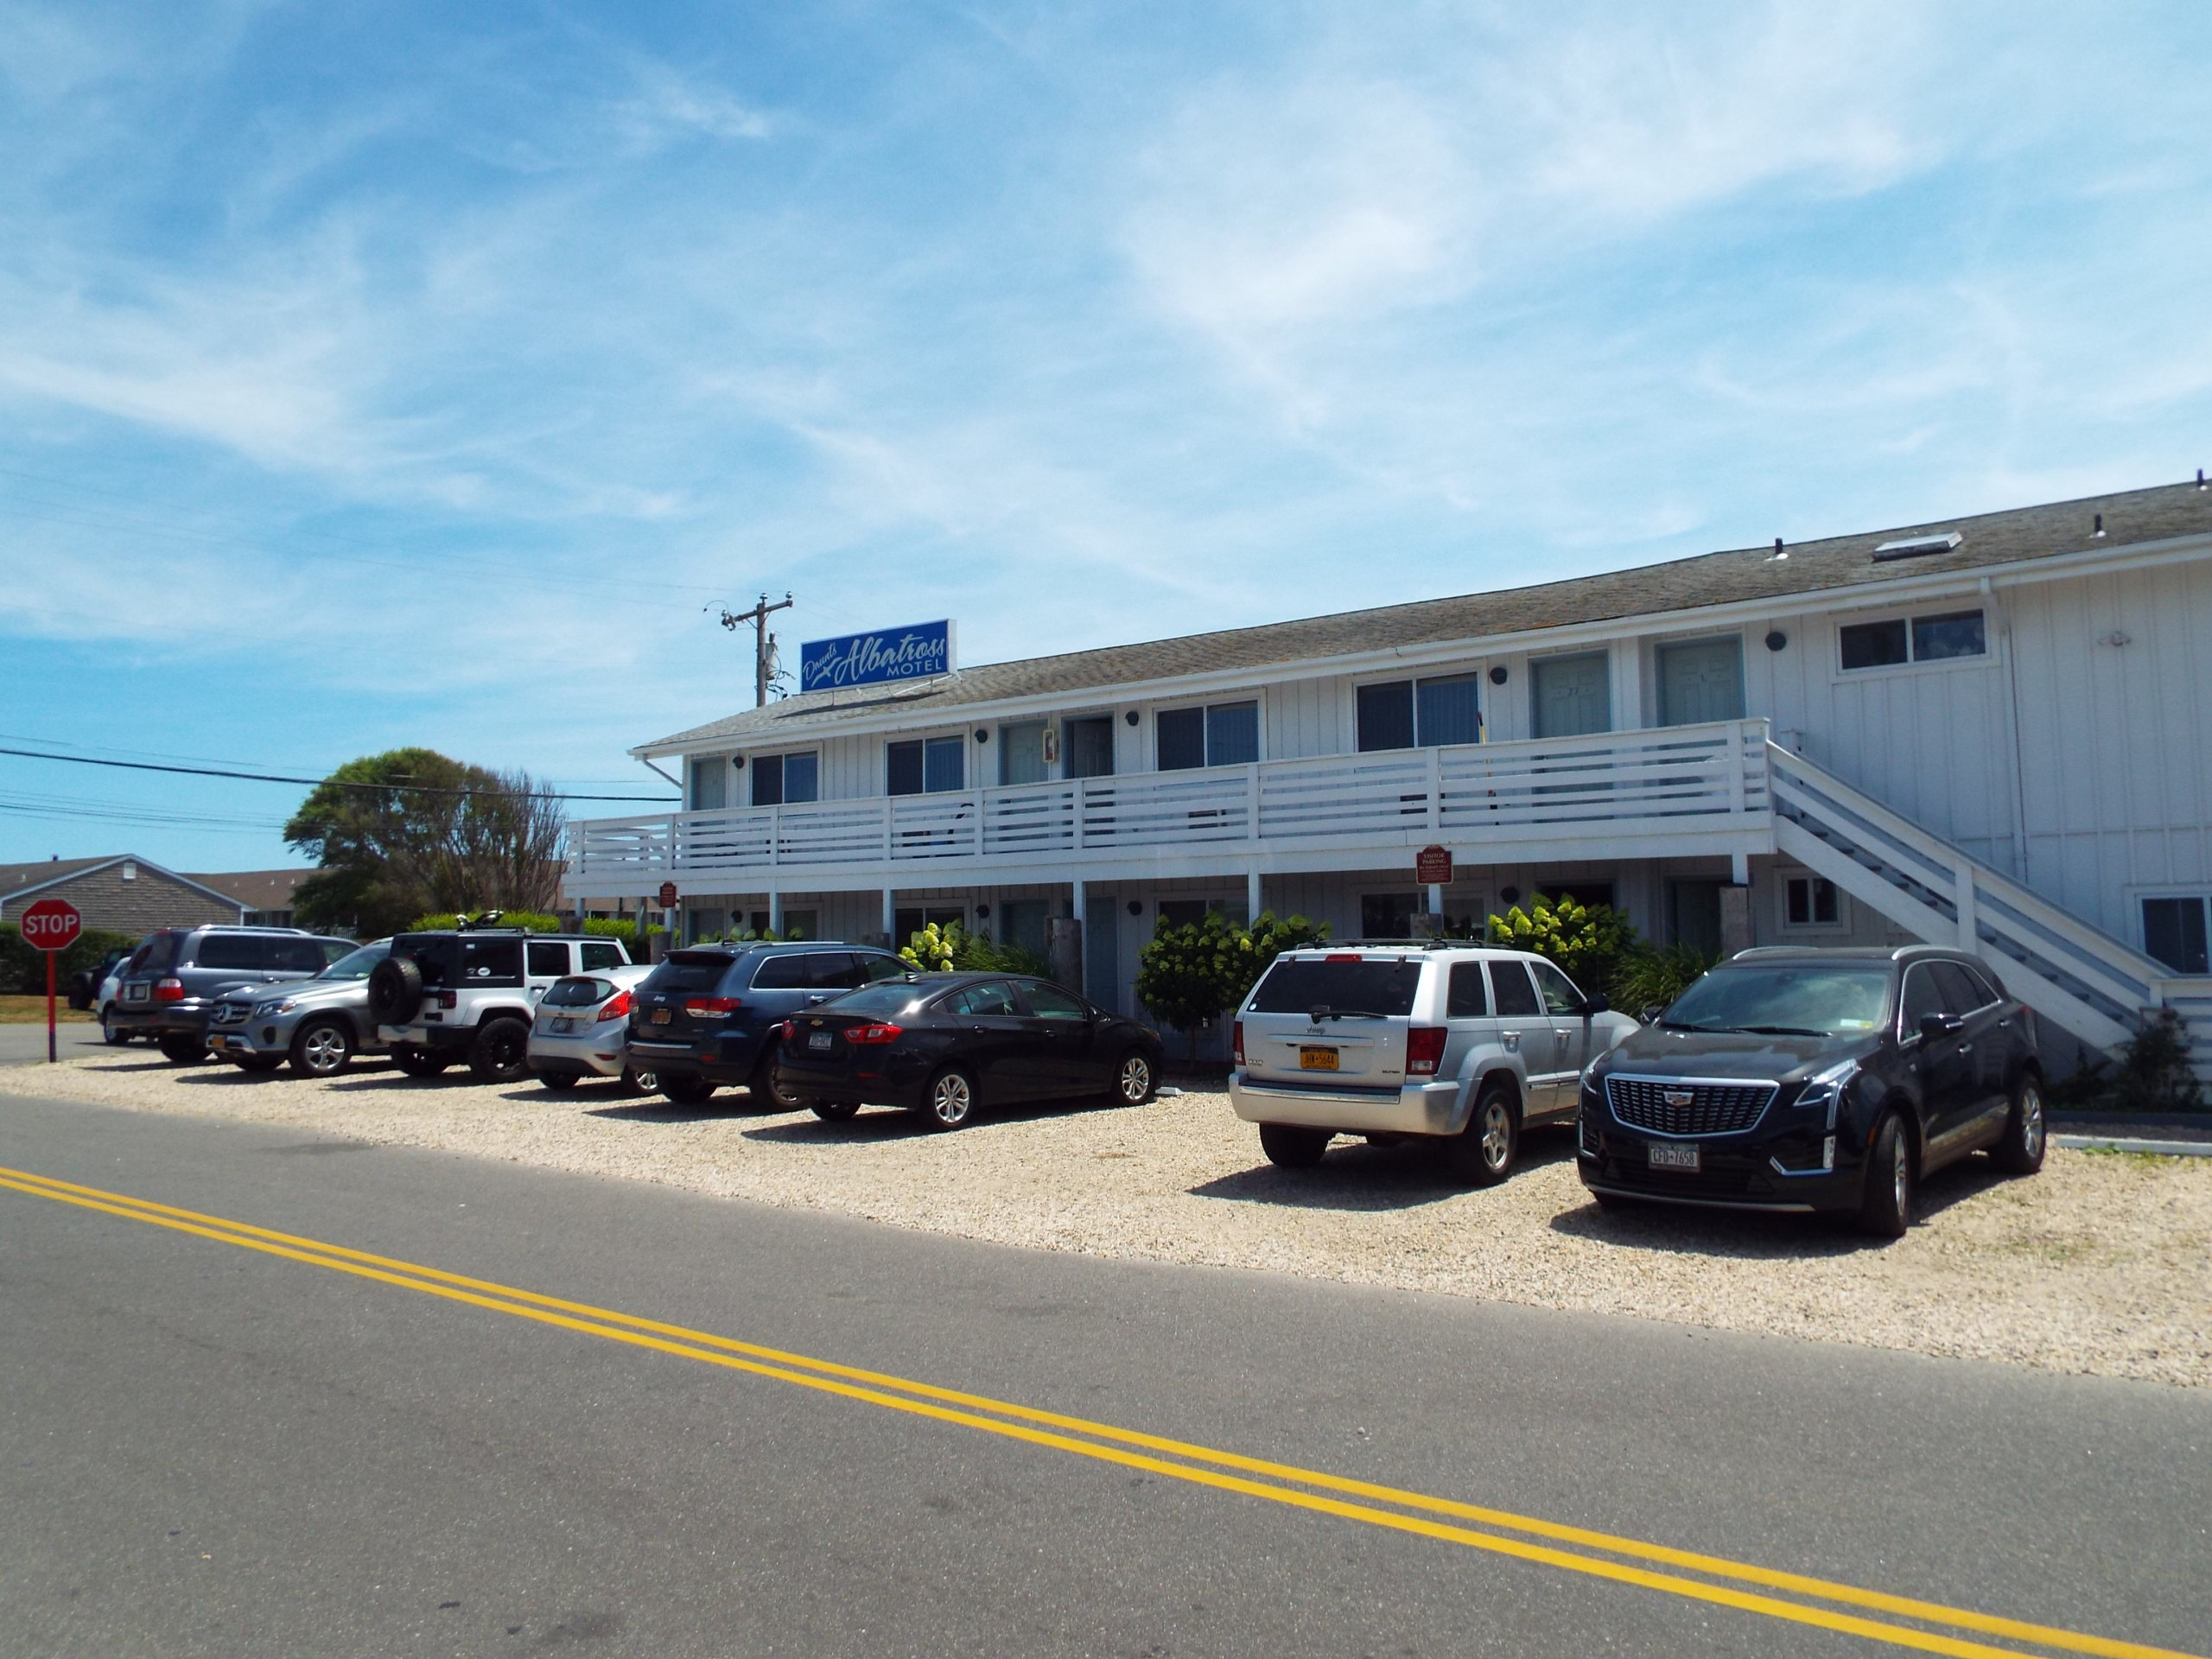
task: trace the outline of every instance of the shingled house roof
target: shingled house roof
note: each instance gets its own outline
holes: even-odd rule
[[[2212,493],[2196,483],[2183,483],[1787,545],[1788,559],[1774,559],[1772,544],[1724,551],[1572,580],[973,667],[921,684],[871,687],[856,701],[853,691],[806,693],[645,744],[632,753],[647,755],[718,741],[780,741],[829,727],[867,709],[944,709],[1144,683],[1192,674],[1268,666],[1805,594],[1891,579],[1916,578],[2212,532]],[[1907,556],[1876,556],[1882,544],[1956,534],[1950,549]]]

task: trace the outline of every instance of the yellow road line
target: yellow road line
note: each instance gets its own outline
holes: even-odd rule
[[[1641,1586],[1930,1652],[1966,1656],[2012,1655],[2001,1649],[1726,1587],[1255,1481],[1120,1449],[1129,1445],[1496,1526],[1910,1618],[2113,1659],[2191,1659],[2191,1656],[1870,1591],[1242,1456],[767,1348],[36,1174],[0,1167],[0,1186],[582,1333],[646,1348],[1179,1479]],[[1103,1446],[1024,1426],[1041,1423],[1122,1443]],[[1011,1423],[975,1414],[977,1409],[1017,1419]]]

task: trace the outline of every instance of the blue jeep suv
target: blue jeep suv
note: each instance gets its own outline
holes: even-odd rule
[[[868,984],[915,976],[909,963],[885,950],[828,942],[694,946],[675,950],[636,988],[626,1049],[638,1070],[656,1073],[661,1094],[682,1105],[702,1103],[722,1084],[747,1087],[763,1099],[772,1095],[779,1027],[794,1014]],[[798,1110],[800,1103],[779,1097],[776,1103]]]

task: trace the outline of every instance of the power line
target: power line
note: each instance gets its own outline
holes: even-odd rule
[[[402,790],[415,793],[470,797],[483,795],[511,798],[626,802],[681,805],[677,798],[452,788],[404,783],[378,783],[289,776],[213,768],[138,762],[0,747],[0,755],[127,770],[277,783],[317,787],[326,785],[344,788],[378,791]]]

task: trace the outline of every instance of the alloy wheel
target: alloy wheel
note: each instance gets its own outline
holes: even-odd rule
[[[348,1046],[343,1033],[334,1026],[321,1025],[315,1027],[308,1033],[302,1050],[307,1070],[317,1076],[329,1075],[344,1065],[348,1057]]]
[[[1151,1067],[1142,1054],[1132,1054],[1125,1058],[1120,1069],[1119,1087],[1121,1096],[1125,1103],[1132,1105],[1143,1103],[1151,1094],[1153,1084]]]
[[[1503,1099],[1494,1097],[1487,1103],[1483,1119],[1480,1145],[1484,1162],[1492,1170],[1502,1168],[1510,1154],[1511,1147],[1511,1122],[1510,1110]]]
[[[2043,1154],[2046,1129],[2044,1109],[2039,1088],[2031,1081],[2022,1086],[2020,1148],[2025,1158],[2031,1161],[2039,1160]]]
[[[938,1078],[931,1087],[929,1110],[935,1122],[944,1128],[957,1128],[967,1122],[973,1110],[973,1092],[969,1079],[960,1072],[949,1072]]]
[[[1910,1159],[1904,1135],[1900,1134],[1894,1137],[1891,1174],[1893,1198],[1896,1213],[1901,1217],[1910,1216]]]

